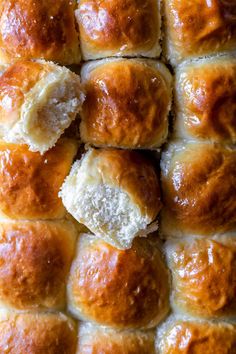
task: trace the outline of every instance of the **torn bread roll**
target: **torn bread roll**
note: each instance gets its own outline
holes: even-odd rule
[[[36,62],[28,61],[20,61],[9,67],[0,77],[0,138],[8,142],[19,144],[27,144],[31,151],[37,151],[43,153],[55,145],[55,143],[75,118],[80,109],[85,96],[81,90],[80,77],[64,67],[60,67],[50,62],[40,61]]]
[[[153,163],[147,157],[140,153],[124,150],[100,150],[90,149],[80,160],[75,162],[68,177],[66,179],[62,187],[60,194],[64,205],[68,212],[79,222],[83,224],[106,241],[119,248],[127,248],[131,247],[133,239],[141,233],[145,233],[147,226],[155,220],[161,208],[159,180]]]

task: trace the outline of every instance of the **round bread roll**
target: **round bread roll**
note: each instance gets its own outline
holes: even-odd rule
[[[55,147],[43,155],[28,150],[27,146],[11,144],[0,141],[0,218],[23,219],[27,220],[40,219],[56,219],[63,218],[66,213],[65,209],[58,195],[59,190],[66,176],[69,172],[74,157],[77,151],[77,144],[74,140],[65,139],[59,141]]]
[[[190,143],[183,145],[180,143],[172,143],[162,157],[162,180],[163,196],[165,208],[163,210],[161,226],[163,235],[177,237],[189,234],[206,236],[226,232],[224,231],[235,229],[236,223],[236,149],[215,144],[201,143]]]
[[[204,0],[164,0],[165,30],[165,40],[164,47],[167,56],[173,65],[177,64],[182,60],[191,57],[196,57],[236,49],[236,2],[229,0],[212,0],[208,1]]]
[[[79,328],[79,333],[77,353],[80,354],[90,354],[88,353],[97,354],[154,354],[156,353],[155,348],[155,331],[147,331],[143,332],[139,331],[117,331],[109,329],[102,327],[96,327],[92,325],[87,323],[82,323]]]
[[[76,12],[76,16],[79,26],[82,53],[84,60],[101,58],[113,56],[138,56],[142,55],[146,57],[156,57],[160,55],[161,49],[159,42],[160,40],[160,8],[158,0],[112,0],[106,1],[96,0],[78,0],[78,8]]]
[[[78,242],[77,253],[72,265],[69,277],[67,290],[69,311],[77,318],[83,320],[119,329],[145,329],[154,327],[163,319],[168,312],[169,308],[169,303],[168,299],[169,291],[169,275],[155,240],[149,239],[136,239],[132,248],[128,250],[119,250],[93,235],[85,234],[80,234]]]
[[[76,0],[42,0],[38,1],[32,0],[5,0],[0,2],[0,63],[9,63],[21,59],[34,59],[43,58],[47,60],[51,60],[61,64],[68,65],[80,62],[80,54],[78,36],[75,25],[76,27],[74,12],[76,5]]]
[[[8,142],[20,144],[27,144],[31,151],[38,151],[43,153],[53,146],[65,130],[76,117],[84,99],[84,95],[81,89],[79,76],[64,67],[60,67],[52,63],[41,61],[36,62],[28,61],[19,61],[8,68],[0,77],[0,138]]]
[[[146,227],[154,221],[161,208],[159,180],[152,162],[145,158],[143,154],[131,151],[117,150],[100,150],[90,149],[83,157],[80,161],[75,162],[69,175],[66,179],[62,187],[60,195],[67,210],[77,221],[85,225],[94,233],[98,235],[116,247],[121,248],[127,248],[131,247],[133,239],[140,234],[141,231],[147,233]]]
[[[7,307],[19,310],[39,309],[44,308],[53,309],[65,308],[65,299],[66,281],[74,253],[76,234],[76,230],[71,223],[63,221],[53,222],[33,221],[0,221],[0,307]]]
[[[230,318],[236,316],[236,238],[234,233],[232,236],[226,235],[217,237],[210,239],[187,239],[180,241],[176,241],[172,240],[167,242],[166,249],[169,266],[172,272],[173,288],[172,300],[174,309],[189,315],[197,316],[205,318]]]
[[[160,328],[158,332],[157,343],[158,353],[163,354],[228,354],[235,353],[236,347],[236,326],[222,322],[218,323],[198,321],[176,320],[171,319]]]
[[[87,93],[81,114],[82,119],[80,128],[82,141],[97,146],[103,147],[108,146],[132,149],[141,148],[154,149],[163,144],[166,139],[168,131],[168,114],[171,106],[172,88],[171,89],[172,78],[167,68],[160,62],[150,60],[130,59],[108,59],[83,65],[81,76]]]
[[[49,313],[17,313],[0,310],[0,353],[21,354],[68,354],[75,354],[77,341],[77,333],[75,323],[68,317],[60,313],[59,314]]]
[[[177,70],[175,90],[176,96],[176,110],[177,116],[175,122],[175,137],[190,139],[206,139],[223,143],[236,143],[236,56],[220,56],[206,59],[199,59],[179,66]]]

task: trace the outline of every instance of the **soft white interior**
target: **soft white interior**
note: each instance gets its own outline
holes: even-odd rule
[[[52,147],[63,133],[65,129],[69,127],[71,123],[75,118],[81,107],[84,97],[83,93],[80,90],[80,84],[79,80],[75,79],[69,75],[53,75],[55,76],[40,81],[30,92],[26,97],[25,102],[21,110],[21,119],[8,134],[5,140],[15,143],[27,143],[32,151],[39,151],[43,153]]]
[[[124,191],[117,187],[112,187],[105,184],[88,184],[84,183],[74,184],[73,180],[67,179],[63,186],[61,193],[62,199],[65,206],[75,219],[84,224],[95,234],[105,239],[106,241],[119,248],[127,248],[131,247],[132,241],[139,231],[146,228],[146,227],[151,221],[148,217],[141,214],[140,210],[131,200],[128,194]]]

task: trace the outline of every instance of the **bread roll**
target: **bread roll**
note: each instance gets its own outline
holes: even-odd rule
[[[177,320],[167,321],[167,322],[159,331],[159,335],[157,338],[158,353],[163,354],[228,354],[235,353],[236,345],[236,326],[224,322],[216,323],[212,322]]]
[[[140,148],[154,149],[163,144],[167,136],[168,130],[168,114],[170,109],[172,92],[171,86],[172,80],[171,76],[167,68],[160,62],[150,60],[130,59],[109,59],[85,64],[82,69],[82,80],[85,86],[87,94],[81,114],[82,120],[80,129],[82,141],[97,146],[109,146],[133,149]]]
[[[220,56],[207,59],[199,59],[179,66],[177,70],[175,90],[176,96],[176,111],[177,115],[175,125],[175,136],[188,139],[206,139],[223,143],[236,143],[236,56]]]
[[[236,4],[234,0],[212,0],[208,1],[204,0],[164,0],[165,28],[165,41],[164,45],[166,54],[173,65],[175,65],[184,59],[191,57],[197,57],[225,51],[236,50]]]
[[[109,329],[105,329],[104,327],[96,327],[88,323],[80,324],[79,331],[78,346],[77,350],[77,354],[86,354],[90,353],[95,354],[150,354],[156,354],[155,347],[155,331],[147,331],[143,332],[139,331],[117,331]]]
[[[160,9],[158,0],[111,0],[107,1],[95,0],[79,0],[76,15],[79,26],[82,52],[84,60],[101,58],[113,56],[138,56],[142,55],[148,57],[156,57],[160,55],[161,48],[159,43],[160,39]]]
[[[69,318],[63,314],[45,313],[17,313],[0,310],[0,353],[21,354],[68,354],[74,354],[76,350],[77,334],[75,323]]]
[[[38,151],[43,153],[53,146],[65,130],[75,118],[81,106],[84,99],[84,95],[81,89],[79,76],[73,73],[64,67],[60,67],[52,63],[48,63],[44,61],[35,62],[29,61],[20,61],[9,67],[0,78],[0,138],[8,142],[20,144],[27,144],[31,151]]]
[[[173,295],[172,297],[174,309],[189,315],[198,316],[204,318],[220,318],[228,319],[236,316],[236,300],[235,296],[236,290],[236,238],[234,233],[232,236],[226,235],[217,237],[210,239],[187,239],[180,241],[168,241],[166,247],[168,258],[169,266],[172,272],[173,285]]]
[[[59,221],[60,222],[36,221],[32,222],[28,221],[6,221],[0,223],[0,307],[5,307],[14,308],[18,310],[41,309],[41,308],[58,309],[65,307],[65,296],[66,280],[74,254],[74,250],[76,237],[76,230],[71,223]]]
[[[165,207],[162,216],[162,232],[165,236],[200,235],[205,236],[220,233],[224,233],[225,231],[235,229],[236,223],[236,149],[215,144],[201,143],[190,143],[183,145],[180,143],[172,143],[162,157],[162,180],[163,198]]]
[[[76,0],[42,0],[38,1],[32,0],[3,0],[0,5],[0,63],[9,63],[21,59],[32,59],[43,58],[47,60],[52,60],[61,64],[67,65],[80,62],[80,54],[78,36],[75,26],[75,21],[74,12],[76,4]]]
[[[77,150],[77,144],[72,140],[65,139],[58,142],[56,146],[42,156],[38,153],[30,152],[26,145],[19,145],[11,144],[0,141],[0,219],[4,218],[19,219],[56,219],[63,218],[66,212],[58,195],[59,190],[66,176],[69,172],[72,162]]]
[[[100,150],[90,149],[83,157],[80,161],[75,162],[69,175],[64,182],[60,195],[67,210],[77,221],[87,226],[91,231],[116,247],[121,248],[127,248],[131,247],[132,241],[141,231],[146,229],[147,225],[154,221],[161,208],[159,181],[154,167],[151,161],[140,154],[136,152],[120,150]]]
[[[146,329],[156,326],[165,316],[169,309],[168,297],[169,291],[168,273],[155,240],[143,239],[136,239],[132,248],[128,250],[119,250],[110,245],[93,235],[83,234],[79,236],[76,256],[72,264],[68,282],[68,300],[69,310],[76,318],[119,329],[138,328]]]

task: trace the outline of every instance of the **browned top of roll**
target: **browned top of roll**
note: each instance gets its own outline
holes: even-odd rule
[[[1,2],[0,9],[0,60],[6,63],[11,62],[20,58],[30,59],[37,58],[42,58],[66,64],[78,63],[80,59],[78,36],[75,27],[75,20],[74,16],[75,2],[67,0],[42,0],[38,1],[32,0],[8,0]]]
[[[184,120],[185,129],[193,136],[204,139],[208,138],[216,141],[229,142],[236,142],[236,59],[228,57],[227,59],[209,60],[199,62],[199,65],[190,65],[185,69],[181,70],[176,90],[181,90],[183,97],[183,106],[179,108],[185,115]]]
[[[50,219],[61,218],[65,214],[65,210],[58,196],[59,190],[66,176],[69,172],[73,158],[76,152],[77,145],[71,140],[66,139],[60,141],[55,147],[43,155],[29,151],[25,145],[20,145],[10,144],[0,141],[0,215],[6,216],[13,219]]]
[[[90,324],[86,323],[82,324],[82,322],[79,327],[78,349],[77,350],[78,354],[146,354],[155,354],[155,331],[118,331],[105,328],[100,326],[96,327]]]
[[[164,223],[171,222],[174,229],[180,229],[182,232],[206,235],[224,231],[232,228],[236,223],[236,151],[219,145],[207,144],[188,144],[180,151],[176,151],[170,159],[167,171],[163,173],[163,193],[165,204],[165,210],[163,222],[163,227],[165,227]],[[168,153],[165,158],[167,163],[169,159]]]
[[[76,350],[77,333],[74,322],[67,317],[61,314],[43,313],[19,314],[0,312],[0,352],[5,353],[17,354],[21,353],[34,354],[74,354]]]
[[[227,236],[220,236],[219,241],[200,239],[193,241],[185,242],[181,242],[172,248],[171,245],[168,254],[169,262],[172,270],[173,278],[174,304],[181,309],[188,313],[203,317],[233,317],[236,313],[236,301],[235,297],[236,289],[236,238]],[[221,238],[223,243],[219,242]]]
[[[168,310],[168,273],[160,254],[154,245],[146,240],[140,239],[136,239],[132,248],[124,251],[119,250],[100,240],[96,239],[90,235],[82,235],[79,243],[77,256],[72,266],[69,281],[68,295],[71,301],[70,306],[74,313],[79,312],[84,320],[89,320],[116,328],[146,328],[155,326],[166,314]]]
[[[182,58],[193,55],[197,56],[203,54],[222,51],[226,49],[236,49],[236,5],[235,1],[225,0],[213,0],[209,1],[203,0],[165,0],[166,13],[167,19],[167,32],[169,35],[170,39],[173,43],[174,51],[177,51],[177,57]],[[173,53],[170,49],[169,56],[171,57]]]
[[[130,51],[139,49],[146,50],[151,49],[155,44],[159,36],[159,34],[157,0],[112,0],[108,1],[94,0],[80,0],[78,10],[78,18],[81,38],[85,45],[89,47],[91,51],[95,53],[104,50],[115,50],[119,51],[126,50]]]
[[[68,222],[39,222],[41,221],[27,222],[18,221],[16,222],[0,222],[0,303],[13,308],[25,310],[30,309],[36,309],[41,307],[50,308],[62,308],[65,304],[65,290],[67,274],[68,274],[74,253],[76,231],[72,225]]]
[[[182,322],[178,321],[170,327],[163,337],[162,348],[159,354],[214,354],[224,354],[235,353],[236,347],[236,330],[234,326],[225,324],[223,323],[219,324],[195,322]]]
[[[171,90],[167,82],[168,79],[158,70],[153,67],[149,66],[137,61],[122,60],[122,61],[111,62],[100,66],[92,71],[85,85],[87,93],[86,99],[83,106],[81,130],[82,140],[98,146],[109,146],[129,148],[135,148],[142,147],[153,148],[160,145],[166,137],[168,122],[168,114],[171,98]]]

